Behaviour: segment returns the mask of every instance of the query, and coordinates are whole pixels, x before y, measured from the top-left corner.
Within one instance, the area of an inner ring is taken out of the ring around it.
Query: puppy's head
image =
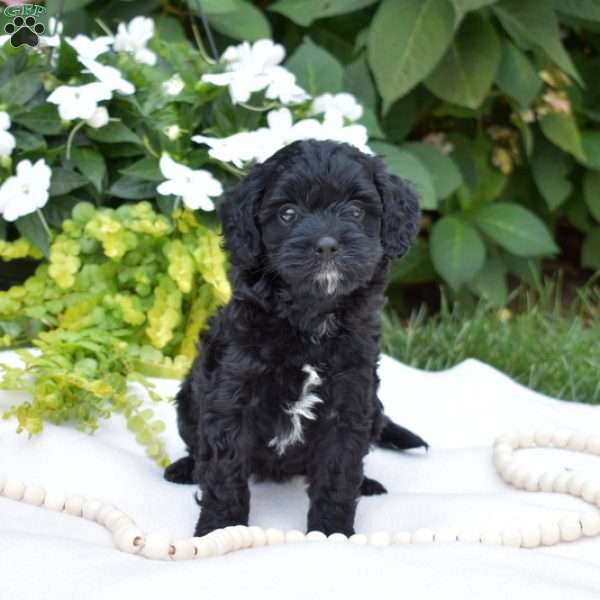
[[[242,181],[227,193],[219,208],[226,248],[235,267],[242,270],[275,274],[286,283],[295,295],[323,296],[344,295],[369,282],[380,262],[400,256],[406,252],[418,230],[419,211],[417,197],[410,187],[398,177],[389,174],[380,158],[369,156],[348,145],[329,141],[308,140],[293,143],[279,151],[263,164],[256,165]]]

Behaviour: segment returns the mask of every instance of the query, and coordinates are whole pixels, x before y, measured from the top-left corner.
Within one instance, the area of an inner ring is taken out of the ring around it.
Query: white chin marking
[[[323,286],[327,294],[330,295],[334,294],[342,277],[340,272],[334,265],[328,265],[314,277],[319,285]]]
[[[288,446],[304,442],[304,438],[301,419],[315,420],[316,416],[313,410],[316,405],[324,401],[311,391],[321,385],[322,381],[317,372],[311,365],[304,365],[302,369],[307,375],[303,385],[299,399],[283,411],[290,416],[290,427],[288,431],[271,439],[268,445],[270,447],[274,447],[278,455],[282,456]]]

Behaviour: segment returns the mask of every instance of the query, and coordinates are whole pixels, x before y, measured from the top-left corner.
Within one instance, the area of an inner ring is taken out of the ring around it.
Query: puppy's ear
[[[417,195],[408,182],[404,181],[400,177],[388,173],[382,160],[376,159],[378,164],[374,176],[375,182],[382,200],[383,208],[382,233],[382,243],[385,255],[390,258],[396,258],[405,254],[414,240],[419,230],[420,212]]]
[[[257,220],[257,216],[265,186],[264,165],[255,165],[246,177],[226,193],[217,209],[218,216],[222,224],[225,248],[229,254],[232,264],[248,269],[255,267],[261,251],[261,236]]]

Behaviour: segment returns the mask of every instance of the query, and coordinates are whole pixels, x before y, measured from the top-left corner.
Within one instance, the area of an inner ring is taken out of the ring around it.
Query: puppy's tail
[[[422,447],[428,450],[430,446],[422,438],[409,430],[395,423],[388,417],[383,414],[383,426],[379,440],[376,445],[385,448],[399,450],[403,450]]]

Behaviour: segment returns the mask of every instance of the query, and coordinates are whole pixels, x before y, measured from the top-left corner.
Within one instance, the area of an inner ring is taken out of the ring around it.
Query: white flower
[[[48,191],[50,186],[51,170],[42,158],[32,165],[31,160],[20,161],[16,168],[16,175],[8,178],[0,188],[0,214],[8,221],[14,221],[20,217],[27,215],[44,206],[48,199]]]
[[[196,135],[191,138],[194,142],[210,146],[209,155],[217,160],[224,162],[230,162],[239,168],[243,167],[243,163],[255,159],[257,151],[258,140],[256,132],[240,132],[225,138],[211,138],[200,135]]]
[[[361,118],[363,114],[363,107],[358,103],[353,95],[348,93],[340,93],[334,95],[327,93],[314,98],[312,105],[312,112],[315,114],[335,112],[351,121],[355,121]]]
[[[105,106],[99,106],[93,114],[85,121],[89,126],[93,128],[100,128],[105,126],[109,121],[109,114]]]
[[[212,174],[204,170],[194,170],[182,164],[175,162],[168,154],[162,154],[159,164],[162,174],[167,180],[156,187],[159,194],[180,196],[187,207],[194,210],[200,208],[206,211],[214,210],[214,202],[209,198],[219,196],[224,192],[221,183],[214,178]]]
[[[304,91],[296,85],[294,76],[282,67],[278,66],[285,56],[284,48],[268,39],[256,41],[252,46],[247,41],[239,45],[228,47],[221,57],[226,66],[225,73],[203,75],[202,80],[218,86],[228,86],[230,95],[233,103],[247,102],[253,92],[268,88],[267,97],[271,99],[279,98],[283,101],[296,102],[302,101],[308,97]]]
[[[75,50],[79,58],[94,60],[100,55],[108,51],[113,42],[113,38],[109,36],[103,36],[93,39],[79,33],[75,38],[67,37],[65,39]]]
[[[154,36],[154,23],[152,19],[141,16],[137,16],[130,21],[129,24],[120,23],[115,37],[114,48],[117,51],[124,51],[133,54],[137,62],[149,65],[155,65],[157,60],[156,54],[146,47],[147,42]]]
[[[181,93],[184,88],[184,83],[179,74],[175,73],[171,78],[167,80],[162,83],[162,90],[166,95],[175,96]]]
[[[10,155],[14,149],[16,144],[14,136],[8,131],[11,125],[10,116],[5,111],[0,111],[0,159]]]
[[[265,95],[269,99],[278,99],[284,104],[295,104],[303,102],[311,97],[302,88],[297,85],[295,76],[289,71],[282,67],[277,66],[272,68],[269,72],[270,81]]]
[[[92,74],[106,87],[111,91],[116,91],[122,94],[127,95],[134,93],[135,89],[134,85],[130,82],[124,79],[120,71],[114,67],[101,64],[96,61],[88,59],[80,58],[80,62],[86,67],[88,71]]]
[[[347,143],[356,147],[363,152],[369,154],[373,154],[367,144],[368,140],[368,133],[366,128],[362,125],[355,124],[347,126],[344,125],[344,120],[341,114],[337,112],[330,112],[325,114],[321,135],[320,139],[328,139]]]
[[[47,99],[47,101],[58,105],[58,111],[61,118],[68,121],[75,119],[90,119],[97,110],[99,101],[110,99],[112,95],[109,89],[102,83],[95,82],[79,86],[60,86],[54,90]]]
[[[50,32],[54,32],[54,34],[50,36],[39,36],[39,42],[37,46],[38,49],[42,49],[50,47],[58,47],[60,44],[60,36],[63,31],[63,22],[57,22],[55,18],[51,17],[48,22],[48,27],[47,25],[46,31]]]
[[[167,127],[164,130],[165,135],[172,141],[174,141],[178,139],[181,135],[181,130],[179,126],[175,124]]]

